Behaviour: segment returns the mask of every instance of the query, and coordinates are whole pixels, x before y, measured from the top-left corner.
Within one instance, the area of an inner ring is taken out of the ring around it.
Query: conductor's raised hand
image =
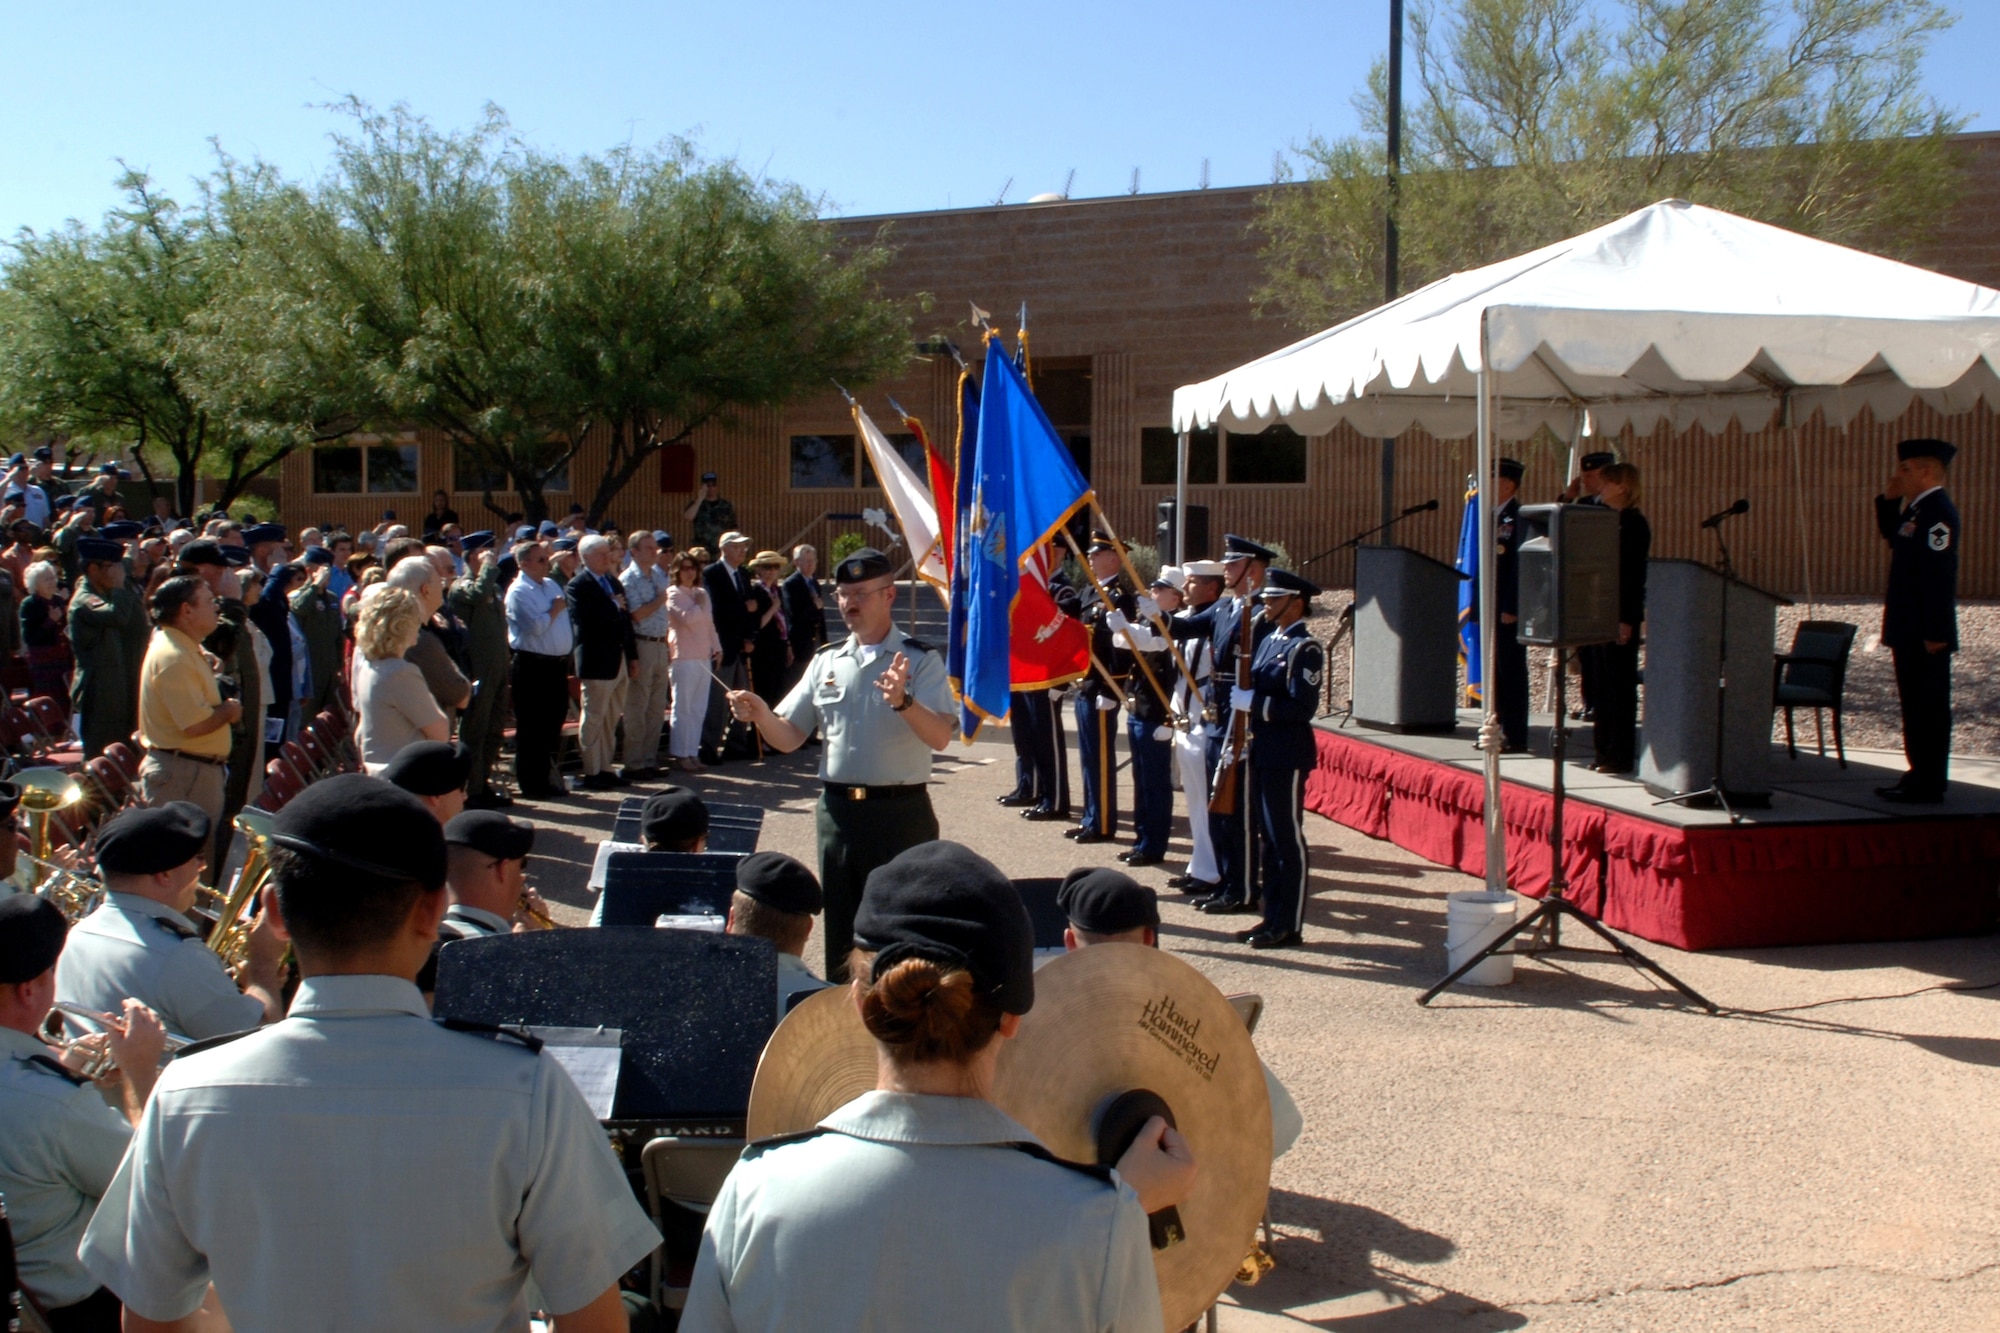
[[[1197,1174],[1197,1165],[1188,1141],[1159,1115],[1149,1119],[1116,1164],[1117,1173],[1138,1195],[1142,1206],[1148,1215],[1181,1203],[1191,1195]]]
[[[767,702],[751,690],[730,690],[725,695],[732,717],[736,720],[754,725],[771,719],[773,715]]]
[[[885,702],[893,708],[903,704],[907,697],[910,674],[910,663],[906,654],[897,652],[888,666],[876,680],[875,685]]]

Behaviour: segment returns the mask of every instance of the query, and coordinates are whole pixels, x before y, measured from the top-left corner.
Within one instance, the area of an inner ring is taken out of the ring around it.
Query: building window
[[[363,444],[322,446],[313,450],[313,491],[322,494],[412,494],[418,490],[418,445],[370,442]]]
[[[1277,423],[1256,434],[1230,434],[1227,449],[1227,482],[1233,485],[1301,485],[1307,482],[1307,439],[1283,423]]]
[[[505,470],[491,467],[472,448],[460,446],[454,449],[454,491],[470,493],[504,493],[513,491],[513,480]],[[568,491],[570,487],[570,467],[566,463],[549,473],[544,482],[544,489],[554,491]]]
[[[817,434],[790,436],[790,464],[791,486],[795,489],[852,489],[856,483],[856,440],[853,434]]]
[[[928,482],[928,461],[923,447],[915,433],[885,433],[885,437],[895,451],[918,478]],[[871,488],[878,487],[880,483],[871,459],[865,449],[860,449],[861,486]]]
[[[1141,433],[1141,485],[1175,485],[1177,480],[1178,434],[1170,427],[1145,427]],[[1214,485],[1219,480],[1219,447],[1216,429],[1192,431],[1189,436],[1187,482],[1191,485]]]

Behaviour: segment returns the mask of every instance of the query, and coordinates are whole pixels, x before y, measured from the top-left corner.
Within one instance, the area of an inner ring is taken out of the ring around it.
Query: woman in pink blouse
[[[703,586],[701,565],[692,555],[682,554],[675,563],[667,596],[672,692],[669,749],[672,765],[687,772],[702,771],[705,766],[697,759],[703,726],[713,686],[712,667],[720,662],[721,654],[708,594]]]

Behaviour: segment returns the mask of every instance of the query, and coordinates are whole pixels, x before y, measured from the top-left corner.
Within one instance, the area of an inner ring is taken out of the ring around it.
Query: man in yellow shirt
[[[243,711],[238,699],[223,699],[214,663],[200,644],[216,627],[219,616],[214,594],[200,577],[185,575],[166,580],[153,594],[150,605],[155,630],[143,662],[140,690],[140,734],[148,751],[140,772],[141,799],[154,806],[181,799],[199,806],[213,821],[220,818],[224,803],[224,780],[232,742],[230,728]]]

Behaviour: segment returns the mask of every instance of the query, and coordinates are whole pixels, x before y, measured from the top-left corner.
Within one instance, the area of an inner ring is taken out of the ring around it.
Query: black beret
[[[119,520],[104,525],[98,530],[106,537],[118,540],[123,540],[138,536],[144,531],[144,525],[134,520]]]
[[[11,816],[19,804],[21,797],[21,788],[13,782],[0,782],[0,818]]]
[[[226,558],[220,545],[211,538],[197,538],[186,543],[177,555],[178,564],[189,567],[212,566],[226,566],[230,563]]]
[[[124,558],[125,550],[121,542],[90,537],[81,537],[75,543],[75,555],[85,563],[117,563]]]
[[[449,844],[469,847],[486,855],[501,859],[522,860],[531,853],[535,835],[535,828],[526,822],[513,820],[501,812],[490,810],[474,810],[457,815],[444,826],[445,841]]]
[[[120,476],[125,475],[122,470],[115,462],[107,461],[98,466],[97,471],[100,475],[109,475]]]
[[[1318,594],[1321,590],[1317,585],[1292,571],[1281,569],[1271,569],[1266,572],[1264,585],[1259,591],[1259,597],[1278,597],[1294,595],[1309,598]]]
[[[823,894],[820,884],[810,869],[792,857],[775,851],[763,851],[745,857],[737,864],[736,889],[752,899],[783,912],[808,916],[818,914],[823,908]]]
[[[411,794],[379,778],[351,773],[324,778],[309,785],[275,816],[272,838],[279,846],[359,873],[398,882],[414,880],[431,889],[444,884],[447,858],[443,829],[429,809]]]
[[[52,903],[36,894],[22,892],[0,897],[0,984],[12,985],[31,981],[47,972],[56,962],[61,952],[68,926],[60,910]]]
[[[53,461],[53,447],[45,445],[37,448],[34,452],[33,457],[39,461]]]
[[[1276,559],[1276,552],[1261,544],[1235,534],[1226,534],[1224,556],[1225,561],[1249,558],[1259,559],[1268,563]]]
[[[1115,934],[1146,926],[1158,927],[1160,923],[1156,892],[1121,872],[1106,868],[1078,868],[1067,875],[1058,890],[1057,898],[1072,927],[1095,934]]]
[[[835,572],[836,584],[850,584],[868,581],[887,576],[894,571],[888,556],[873,547],[861,547],[839,562]]]
[[[1614,453],[1607,451],[1597,451],[1583,454],[1579,461],[1580,470],[1600,470],[1611,465],[1617,461]]]
[[[1918,438],[1901,441],[1896,448],[1899,460],[1908,460],[1918,458],[1932,458],[1948,466],[1956,455],[1957,447],[1948,442],[1932,438]]]
[[[1525,465],[1519,460],[1503,457],[1498,460],[1497,467],[1497,474],[1503,479],[1519,482],[1523,477],[1525,472]]]
[[[211,824],[208,814],[192,802],[176,801],[157,807],[128,809],[106,821],[98,832],[96,857],[101,871],[120,874],[151,875],[181,867],[201,855],[208,846]]]
[[[934,839],[906,851],[869,873],[852,929],[857,946],[874,953],[874,978],[903,958],[916,957],[969,970],[976,989],[1006,1013],[1025,1014],[1033,1005],[1033,931],[1025,906],[1011,881],[994,865],[958,843]]]
[[[496,534],[490,530],[481,530],[466,535],[462,538],[461,547],[465,554],[470,554],[491,544]]]
[[[462,743],[422,740],[405,745],[378,774],[381,778],[418,796],[435,797],[465,788],[471,773],[473,758],[471,749]]]
[[[641,819],[642,837],[647,844],[678,844],[688,842],[706,833],[709,827],[709,816],[705,803],[693,792],[680,788],[670,788],[649,798],[643,807]]]

